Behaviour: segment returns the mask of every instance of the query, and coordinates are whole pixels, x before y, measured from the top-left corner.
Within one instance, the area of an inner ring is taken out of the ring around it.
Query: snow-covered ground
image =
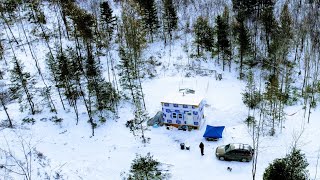
[[[59,114],[64,120],[61,125],[55,125],[51,122],[39,121],[43,115],[38,115],[37,122],[33,125],[24,125],[25,129],[2,129],[0,138],[1,146],[5,146],[5,138],[11,146],[20,148],[14,137],[21,135],[27,140],[31,140],[31,145],[35,146],[38,151],[43,153],[50,161],[50,171],[61,169],[66,179],[121,179],[120,174],[129,171],[132,161],[137,154],[145,155],[149,152],[159,161],[168,166],[173,179],[189,180],[198,179],[251,179],[251,163],[220,161],[214,155],[215,148],[219,145],[235,142],[251,144],[251,136],[244,120],[247,114],[247,110],[242,101],[241,93],[245,85],[232,74],[224,73],[224,79],[217,82],[213,76],[185,78],[179,75],[175,76],[161,76],[143,83],[147,109],[151,116],[161,109],[160,100],[169,93],[177,92],[180,87],[189,87],[194,88],[196,92],[204,96],[207,103],[205,110],[205,122],[200,130],[186,131],[179,131],[175,128],[168,131],[165,127],[151,128],[146,132],[146,136],[151,138],[150,143],[143,145],[140,139],[134,137],[125,126],[125,122],[132,118],[132,111],[124,103],[119,111],[120,118],[116,121],[108,120],[105,125],[97,128],[95,137],[90,137],[90,128],[86,120],[86,115],[82,114],[80,124],[76,126],[73,113]],[[287,108],[287,114],[297,113],[291,116],[287,116],[282,132],[278,132],[274,137],[266,136],[262,138],[259,153],[257,179],[262,179],[263,172],[267,165],[276,158],[282,157],[289,151],[295,136],[301,132],[303,121],[303,113],[300,106]],[[318,138],[320,134],[318,130],[320,123],[317,119],[320,113],[315,111],[311,117],[310,123],[304,125],[304,130],[299,142],[299,146],[306,155],[309,163],[308,169],[312,179],[315,175],[317,156],[320,146]],[[226,129],[223,134],[223,138],[216,142],[208,142],[202,137],[206,124],[213,125],[225,125]],[[198,146],[201,141],[205,143],[205,155],[201,156]],[[180,142],[190,146],[190,151],[180,149]],[[232,167],[232,172],[227,171],[227,167]],[[0,118],[4,118],[2,113]]]

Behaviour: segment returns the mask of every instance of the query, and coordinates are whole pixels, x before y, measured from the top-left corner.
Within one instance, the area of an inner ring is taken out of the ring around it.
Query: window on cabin
[[[179,113],[178,116],[179,119],[183,119],[181,118],[183,117],[181,113]]]
[[[173,119],[177,118],[177,113],[172,113],[172,118],[175,118]]]
[[[178,104],[173,104],[174,107],[178,107]]]

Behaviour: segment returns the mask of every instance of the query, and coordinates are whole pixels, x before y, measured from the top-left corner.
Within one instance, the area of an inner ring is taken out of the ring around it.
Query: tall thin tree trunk
[[[0,11],[1,17],[9,30],[14,40],[14,43],[15,41],[18,46],[19,44],[19,43],[15,37],[13,31],[12,33],[12,29],[10,27],[9,23],[4,14],[2,10],[1,13]]]
[[[27,99],[30,106],[32,115],[36,114],[35,113],[35,106],[32,100],[32,97],[30,93],[28,88],[27,87],[27,86],[23,81],[21,76],[20,78],[22,82],[22,84],[25,94],[27,95]]]
[[[94,130],[95,126],[93,121],[92,112],[91,97],[90,91],[88,95],[88,99],[87,101],[84,94],[84,90],[83,92],[80,81],[78,83],[79,85],[81,94],[85,103],[85,106],[88,114],[90,125],[91,123],[92,132],[92,136],[94,136]],[[78,63],[82,73],[86,79],[88,83],[89,81],[89,80],[83,68],[82,69],[82,65],[81,58],[82,58],[81,53],[80,44],[77,36],[76,35],[78,33],[74,32],[75,34],[76,46],[77,52],[77,63]],[[88,49],[88,46],[87,47]]]
[[[35,62],[36,67],[39,75],[40,75],[42,81],[45,86],[46,91],[45,95],[50,106],[51,110],[53,110],[57,115],[57,111],[54,103],[51,96],[48,85],[46,83],[40,68],[38,60],[33,50],[33,48],[26,33],[23,23],[22,19],[21,22],[21,24],[22,30],[26,40],[30,53],[32,57]],[[19,11],[19,15],[21,18],[21,15]]]
[[[239,79],[242,80],[242,76],[244,75],[242,75],[243,63],[243,53],[241,49],[240,56],[240,68]]]
[[[13,126],[12,121],[7,110],[7,108],[5,104],[5,103],[2,98],[0,98],[1,104],[2,105],[5,112],[7,116],[9,123],[9,128],[12,128]]]
[[[27,87],[27,86],[23,80],[22,74],[21,73],[23,72],[19,72],[20,80],[22,84],[23,89],[27,96],[27,100],[30,106],[32,114],[34,115],[35,113],[34,107],[34,103],[32,101],[32,96],[31,96]],[[13,55],[16,61],[15,63],[16,63],[19,69],[21,69],[21,68],[18,62],[17,61],[16,54],[13,47],[11,42],[9,40],[9,44],[11,49],[13,53]],[[8,39],[10,39],[8,35],[6,28],[5,30],[6,34]]]

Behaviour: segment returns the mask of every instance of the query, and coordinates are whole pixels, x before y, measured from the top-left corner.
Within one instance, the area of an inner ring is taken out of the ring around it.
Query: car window
[[[252,149],[250,145],[245,144],[244,146],[243,144],[243,149],[245,149],[251,151],[251,149]]]
[[[229,149],[230,145],[229,144],[225,146],[225,151],[226,153]]]

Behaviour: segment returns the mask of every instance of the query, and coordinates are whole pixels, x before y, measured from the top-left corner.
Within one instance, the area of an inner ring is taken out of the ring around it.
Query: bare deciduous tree
[[[60,169],[65,165],[63,164],[55,169],[51,169],[50,162],[44,154],[36,149],[36,147],[39,142],[35,142],[32,137],[25,134],[20,134],[13,130],[9,132],[10,136],[6,136],[2,136],[0,147],[0,156],[5,158],[0,158],[0,179],[15,179],[23,177],[24,180],[41,179],[49,179],[53,178],[56,179],[63,180],[62,170]],[[10,139],[6,138],[10,137]],[[14,142],[16,143],[9,143]]]

